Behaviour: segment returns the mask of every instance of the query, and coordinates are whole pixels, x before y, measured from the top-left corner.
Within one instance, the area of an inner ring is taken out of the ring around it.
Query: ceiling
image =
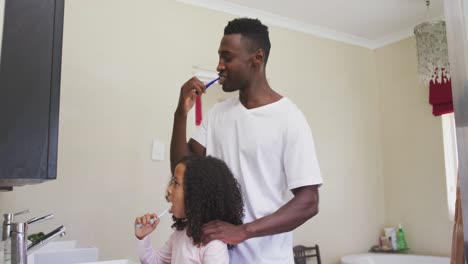
[[[190,0],[178,0],[178,1],[224,12],[239,16],[257,17],[268,25],[274,25],[353,44],[370,48],[377,48],[402,39],[411,36],[415,25],[431,19],[441,19],[443,15],[443,0],[431,0],[430,9],[426,9],[425,0],[312,0]]]

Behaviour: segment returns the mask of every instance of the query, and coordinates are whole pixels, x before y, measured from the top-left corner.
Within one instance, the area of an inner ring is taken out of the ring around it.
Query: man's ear
[[[254,59],[253,60],[255,65],[260,66],[258,65],[263,65],[264,63],[265,57],[265,53],[264,49],[258,49],[255,53]]]

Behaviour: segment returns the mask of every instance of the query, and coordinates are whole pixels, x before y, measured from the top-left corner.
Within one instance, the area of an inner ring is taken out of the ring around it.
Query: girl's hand
[[[135,236],[140,240],[141,240],[149,234],[156,228],[160,221],[160,220],[155,213],[149,214],[151,213],[148,213],[143,216],[135,218]],[[154,220],[153,224],[151,224],[150,219]]]

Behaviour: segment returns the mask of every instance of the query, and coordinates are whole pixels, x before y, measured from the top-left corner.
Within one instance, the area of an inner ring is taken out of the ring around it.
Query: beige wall
[[[381,117],[383,171],[385,182],[385,202],[386,214],[385,221],[387,225],[396,225],[401,222],[407,235],[408,242],[413,253],[449,256],[451,241],[451,232],[452,224],[449,219],[447,203],[441,117],[432,116],[432,109],[428,101],[428,88],[419,83],[417,72],[416,42],[414,38],[410,38],[377,50],[376,57],[380,91],[379,98],[379,106]]]
[[[34,216],[54,212],[56,220],[33,227],[32,232],[49,230],[60,223],[68,228],[68,238],[99,247],[102,259],[128,258],[136,259],[132,226],[133,218],[149,210],[159,212],[166,208],[164,189],[169,176],[168,150],[172,126],[172,114],[177,102],[179,87],[192,75],[192,65],[214,70],[217,62],[217,50],[224,26],[232,17],[225,14],[194,7],[168,0],[153,1],[82,0],[66,2],[65,15],[59,144],[58,179],[48,183],[17,188],[13,192],[0,194],[0,211],[10,211],[31,208]],[[267,69],[267,76],[273,88],[296,102],[306,115],[314,135],[319,160],[325,183],[320,191],[320,214],[295,231],[295,242],[309,245],[317,243],[321,246],[323,263],[337,263],[342,255],[364,252],[377,241],[377,236],[384,224],[397,224],[400,220],[405,225],[412,248],[425,247],[427,253],[448,254],[445,240],[440,242],[441,225],[444,189],[442,182],[427,174],[436,170],[429,167],[442,156],[440,122],[427,116],[425,123],[438,132],[434,137],[436,156],[423,159],[428,142],[401,153],[414,155],[419,163],[399,174],[407,161],[388,148],[399,142],[391,138],[390,124],[396,132],[411,126],[413,113],[429,111],[423,102],[406,106],[412,113],[401,112],[402,117],[394,116],[386,110],[391,107],[384,97],[391,83],[386,78],[386,60],[392,60],[393,46],[376,52],[366,49],[274,27],[271,27],[272,52]],[[400,184],[416,193],[422,186],[431,196],[417,199],[422,212],[414,217],[403,209],[408,203],[399,199]],[[169,217],[165,217],[153,237],[154,245],[159,247],[171,233]],[[166,160],[151,161],[151,143],[154,138],[166,142]],[[205,110],[222,96],[219,91],[210,90],[205,99]],[[434,203],[440,204],[437,214],[441,219],[435,219],[429,210],[422,210],[424,199],[431,199],[425,207],[434,209]],[[402,178],[398,183],[382,177],[403,177],[409,173],[416,175],[408,183]],[[421,137],[422,131],[406,141],[403,148]],[[396,67],[409,67],[406,55]],[[419,91],[401,88],[400,93]],[[413,239],[411,235],[423,236],[421,240]],[[424,92],[420,90],[421,100],[425,102]],[[406,79],[396,78],[407,86]],[[405,118],[405,123],[399,125],[400,118]],[[436,168],[443,174],[442,165]],[[381,122],[381,116],[390,120]],[[422,179],[424,184],[414,185]],[[422,122],[420,116],[414,122]]]

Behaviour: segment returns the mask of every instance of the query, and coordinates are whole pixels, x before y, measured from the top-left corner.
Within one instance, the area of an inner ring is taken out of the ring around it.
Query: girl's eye
[[[171,178],[170,184],[173,185],[178,186],[179,184],[176,180],[175,178]]]

